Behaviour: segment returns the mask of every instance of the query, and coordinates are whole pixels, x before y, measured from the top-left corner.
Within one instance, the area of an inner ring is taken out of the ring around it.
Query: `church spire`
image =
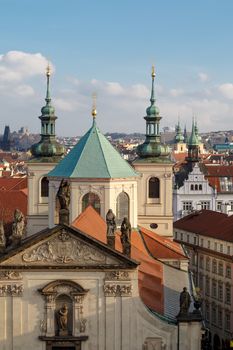
[[[196,133],[195,122],[193,117],[192,124],[192,129],[190,137],[188,141],[188,155],[187,160],[191,162],[198,162],[199,160],[199,141],[197,136]]]
[[[155,104],[156,99],[155,98],[154,86],[155,74],[155,69],[152,65],[152,74],[151,72],[152,81],[151,96],[150,100],[151,104],[146,110],[147,115],[143,118],[146,120],[146,139],[144,143],[138,146],[137,153],[140,158],[163,157],[168,157],[170,153],[169,147],[165,145],[161,144],[161,136],[159,128],[161,119],[160,114],[159,108]]]
[[[93,93],[92,96],[93,103],[92,104],[92,110],[93,124],[94,124],[96,119],[97,113],[96,104],[96,100],[97,96],[96,93]]]
[[[45,96],[46,105],[41,108],[42,115],[38,118],[41,120],[41,139],[39,143],[32,145],[31,150],[32,155],[36,158],[43,159],[48,158],[51,162],[53,158],[61,157],[64,153],[64,146],[60,145],[56,140],[55,129],[55,122],[57,118],[55,115],[55,108],[51,105],[50,86],[50,78],[51,72],[49,64],[46,70],[47,83],[46,90],[46,98]]]

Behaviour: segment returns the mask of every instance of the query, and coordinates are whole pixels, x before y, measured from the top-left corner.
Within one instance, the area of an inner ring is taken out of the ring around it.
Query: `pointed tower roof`
[[[55,128],[55,122],[57,118],[55,115],[55,108],[51,105],[50,88],[50,74],[51,76],[50,66],[48,65],[46,73],[47,79],[46,99],[45,97],[46,105],[40,109],[42,114],[39,118],[41,121],[41,140],[37,144],[32,145],[31,150],[33,157],[32,161],[43,162],[56,162],[63,156],[65,151],[64,146],[60,144],[56,141]]]
[[[170,148],[165,144],[161,144],[161,134],[159,129],[161,117],[160,115],[159,108],[155,104],[156,98],[155,100],[154,88],[155,70],[153,65],[152,70],[152,75],[151,73],[152,81],[151,96],[150,100],[151,104],[146,110],[147,115],[143,118],[146,120],[146,139],[143,144],[140,144],[137,148],[137,153],[139,158],[134,161],[139,162],[170,162]]]
[[[134,169],[122,158],[118,152],[110,143],[102,133],[101,133],[96,124],[96,117],[97,113],[95,105],[92,110],[93,122],[92,127],[87,132],[79,141],[69,153],[48,175],[51,177],[74,178],[125,178],[138,176]]]
[[[199,140],[197,135],[196,132],[195,123],[193,118],[192,127],[192,129],[190,137],[188,143],[189,146],[198,146],[199,144]]]
[[[180,121],[178,118],[178,123],[176,127],[176,130],[175,143],[183,143],[184,141],[184,137],[182,133],[182,130],[180,125]]]

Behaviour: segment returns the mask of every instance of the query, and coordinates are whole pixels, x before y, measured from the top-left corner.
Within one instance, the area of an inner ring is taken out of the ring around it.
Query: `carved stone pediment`
[[[67,230],[63,229],[60,231],[55,233],[51,236],[34,244],[1,262],[1,266],[52,266],[56,267],[67,266],[85,266],[90,267],[109,266],[113,265],[122,266],[123,262],[100,248],[98,246],[88,243],[72,234]]]

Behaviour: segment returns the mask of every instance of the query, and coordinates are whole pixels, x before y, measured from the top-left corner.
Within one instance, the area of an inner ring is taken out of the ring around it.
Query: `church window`
[[[100,215],[100,199],[98,195],[92,192],[88,192],[90,193],[85,194],[82,199],[82,211],[84,211],[90,204]]]
[[[223,263],[221,262],[219,262],[218,267],[218,274],[222,276],[223,274]]]
[[[210,210],[210,202],[208,201],[202,201],[199,203],[201,203],[201,207],[202,211],[203,209],[208,210]]]
[[[216,311],[216,305],[214,304],[212,304],[212,323],[216,325],[216,317],[217,319],[216,315],[217,317],[216,313],[217,309]]]
[[[194,190],[194,185],[192,184],[191,183],[190,190]]]
[[[201,192],[202,188],[202,184],[199,184],[199,189]]]
[[[231,278],[231,267],[232,266],[228,265],[226,267],[226,276],[227,278]]]
[[[222,201],[217,201],[217,211],[221,212],[222,210]]]
[[[149,198],[160,198],[160,182],[158,178],[154,177],[152,177],[151,179],[150,177],[149,184]]]
[[[230,177],[220,177],[220,187],[221,191],[226,192],[232,192],[233,188],[232,183],[232,178]]]
[[[225,289],[225,303],[230,304],[231,304],[231,288],[230,284],[227,283]]]
[[[198,186],[199,185],[195,184],[195,190],[198,190]]]
[[[49,195],[49,181],[47,177],[43,177],[41,181],[41,197],[48,197]]]
[[[122,192],[117,196],[116,205],[116,221],[117,225],[119,225],[121,224],[124,217],[127,217],[129,220],[129,197],[126,192]]]
[[[218,326],[221,327],[222,327],[222,310],[220,306],[219,305],[218,312]]]
[[[217,273],[217,261],[215,260],[213,260],[212,267],[212,271],[213,273]]]
[[[223,285],[221,281],[219,281],[218,284],[218,297],[219,301],[222,301],[223,299]]]
[[[230,323],[231,319],[231,315],[230,312],[226,310],[225,313],[225,330],[229,331],[230,330],[230,326],[231,322]]]
[[[192,201],[184,201],[183,204],[183,210],[186,211],[191,211],[192,209]]]
[[[215,298],[217,297],[217,283],[214,279],[212,282],[212,297]]]

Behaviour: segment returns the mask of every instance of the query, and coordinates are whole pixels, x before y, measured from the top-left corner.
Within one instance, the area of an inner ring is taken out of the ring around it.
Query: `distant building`
[[[4,132],[1,144],[1,149],[4,151],[10,151],[11,149],[11,141],[10,132],[10,128],[9,126],[5,126]]]
[[[233,216],[229,216],[225,214],[207,210],[202,210],[193,213],[179,220],[174,223],[174,236],[175,240],[184,246],[190,258],[190,270],[193,274],[195,284],[200,290],[204,301],[202,307],[203,312],[207,328],[209,327],[213,349],[228,349],[232,338],[233,330],[233,309],[232,305],[233,301],[233,264],[232,260],[233,250]]]

